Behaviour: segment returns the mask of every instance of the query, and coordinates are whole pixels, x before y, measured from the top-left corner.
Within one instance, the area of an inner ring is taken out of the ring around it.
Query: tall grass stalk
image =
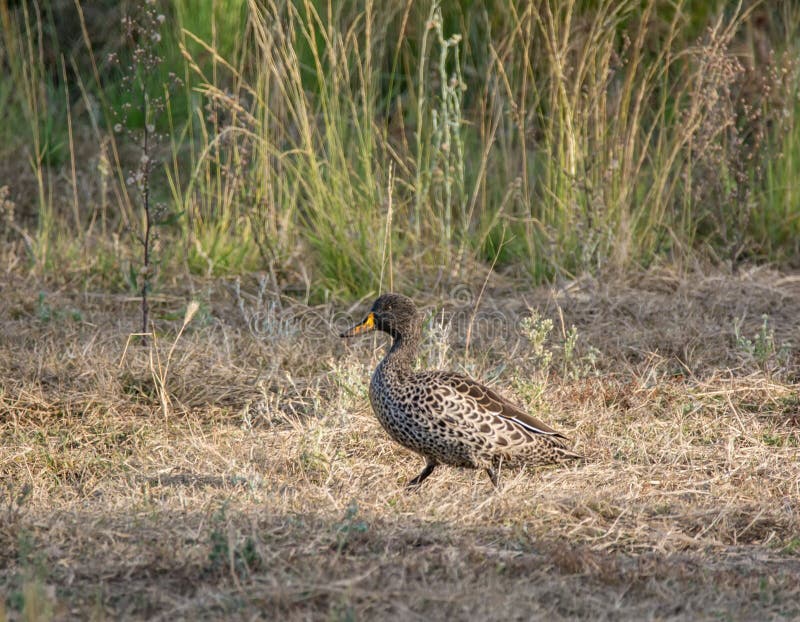
[[[24,119],[29,141],[25,150],[36,184],[36,231],[33,260],[38,269],[47,265],[54,224],[54,215],[51,179],[52,170],[48,165],[47,160],[59,146],[55,142],[54,128],[56,121],[51,118],[51,108],[48,100],[47,83],[45,75],[44,51],[46,46],[41,13],[38,3],[22,2],[22,11],[3,20],[2,41],[16,94],[17,107]]]

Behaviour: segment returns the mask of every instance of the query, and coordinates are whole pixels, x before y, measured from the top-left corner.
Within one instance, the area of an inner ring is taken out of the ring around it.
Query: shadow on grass
[[[342,513],[272,514],[264,506],[242,504],[231,498],[202,511],[140,510],[62,513],[26,518],[20,528],[27,534],[29,550],[8,561],[2,580],[11,610],[24,610],[23,583],[31,574],[31,559],[38,554],[40,583],[55,587],[55,611],[85,617],[99,606],[111,617],[186,618],[211,619],[221,615],[245,618],[279,616],[283,619],[358,619],[391,616],[395,619],[519,619],[556,618],[616,619],[721,617],[746,618],[792,617],[799,614],[800,558],[759,546],[734,546],[671,552],[607,547],[572,541],[567,534],[531,534],[522,525],[480,528],[402,517],[388,518],[361,512],[354,502]],[[163,485],[206,484],[206,478],[179,473]]]

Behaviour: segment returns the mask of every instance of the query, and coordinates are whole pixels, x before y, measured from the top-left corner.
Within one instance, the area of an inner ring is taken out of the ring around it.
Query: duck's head
[[[416,331],[419,325],[419,318],[417,310],[412,300],[404,295],[389,293],[381,296],[375,300],[370,311],[362,322],[341,333],[341,337],[349,337],[377,330],[385,332],[395,338],[408,335]]]

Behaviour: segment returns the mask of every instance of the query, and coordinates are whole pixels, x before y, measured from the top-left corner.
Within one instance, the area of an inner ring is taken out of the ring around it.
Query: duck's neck
[[[419,326],[415,326],[410,329],[402,333],[393,335],[393,342],[389,351],[382,362],[385,367],[400,371],[411,370],[415,361],[421,339],[421,331]]]

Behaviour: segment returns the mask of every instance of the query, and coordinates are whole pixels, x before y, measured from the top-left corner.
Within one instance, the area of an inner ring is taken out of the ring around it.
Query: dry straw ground
[[[800,336],[800,276],[757,269],[735,276],[705,272],[682,277],[666,271],[600,282],[588,278],[551,288],[528,289],[492,279],[472,323],[477,287],[437,288],[419,302],[431,316],[422,364],[464,369],[506,391],[570,435],[590,458],[584,465],[505,473],[497,493],[482,473],[441,469],[414,495],[401,488],[421,462],[389,441],[370,412],[366,392],[369,371],[383,351],[382,337],[344,344],[334,336],[353,308],[307,307],[259,288],[257,281],[190,283],[184,296],[157,300],[161,338],[153,351],[125,344],[138,315],[135,299],[75,293],[18,277],[6,277],[2,287],[0,362],[0,591],[0,618],[19,619],[428,619],[787,619],[800,617],[800,408],[797,391]],[[203,303],[166,362],[187,301],[194,297]],[[547,321],[519,324],[535,308],[555,323],[546,341]],[[573,350],[569,334],[573,324],[579,337]]]

